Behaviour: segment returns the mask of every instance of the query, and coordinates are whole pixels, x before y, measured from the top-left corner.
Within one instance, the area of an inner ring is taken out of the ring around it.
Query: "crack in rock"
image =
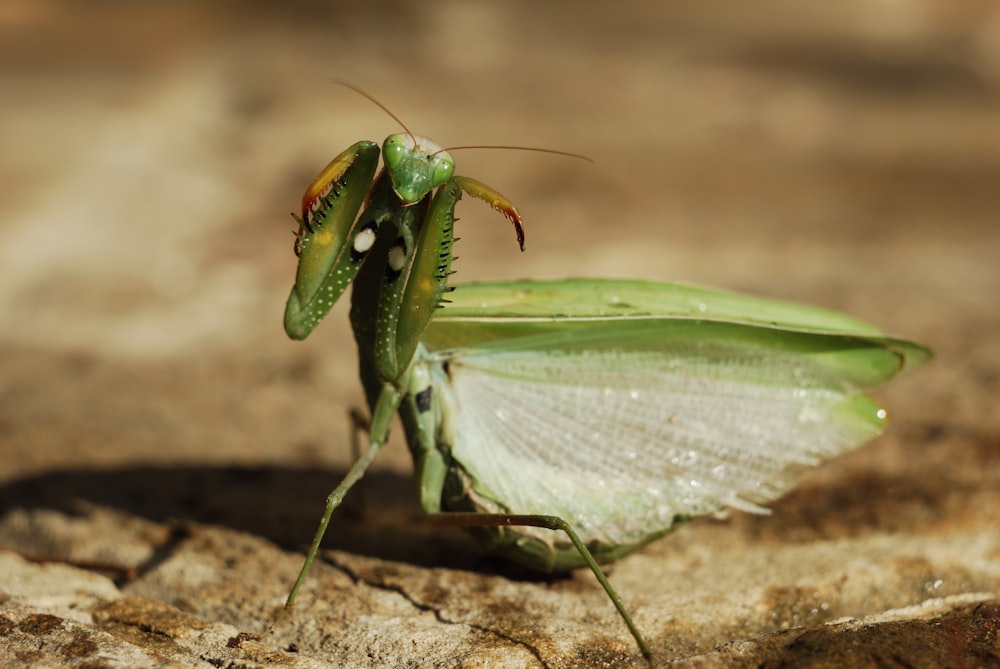
[[[402,585],[394,585],[368,579],[364,577],[348,565],[339,561],[331,555],[325,555],[321,558],[327,563],[346,574],[355,584],[363,584],[379,590],[391,592],[400,596],[412,606],[420,611],[431,612],[439,623],[450,625],[461,625],[493,636],[525,649],[537,660],[544,669],[549,669],[549,665],[543,658],[538,648],[529,643],[492,628],[472,622],[452,620],[445,617],[441,609],[427,603],[420,601],[409,593]]]

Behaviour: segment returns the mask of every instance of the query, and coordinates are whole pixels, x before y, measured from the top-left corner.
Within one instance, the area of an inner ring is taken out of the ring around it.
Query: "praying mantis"
[[[733,508],[756,512],[791,488],[811,468],[870,440],[881,432],[887,413],[863,393],[928,360],[931,352],[914,342],[885,335],[870,325],[831,311],[679,284],[601,279],[450,284],[455,206],[464,193],[484,200],[512,222],[522,251],[524,238],[521,216],[509,199],[477,180],[456,175],[453,157],[438,145],[409,131],[388,136],[381,147],[384,168],[376,175],[380,147],[372,141],[357,142],[332,160],[305,191],[295,244],[299,264],[283,322],[291,339],[306,339],[349,285],[353,286],[350,315],[370,417],[367,447],[331,494],[301,570],[278,620],[291,609],[335,510],[384,445],[397,412],[414,462],[421,507],[432,523],[470,527],[490,548],[517,562],[547,573],[588,566],[610,599],[645,657],[653,651],[600,567],[660,537],[689,519]]]

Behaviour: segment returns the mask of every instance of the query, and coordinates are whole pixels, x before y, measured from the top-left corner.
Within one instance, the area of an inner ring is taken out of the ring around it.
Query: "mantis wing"
[[[831,312],[675,285],[614,281],[575,281],[462,286],[456,292],[455,304],[443,310],[424,334],[432,358],[447,364],[452,410],[451,456],[465,471],[484,510],[560,516],[576,528],[586,543],[610,547],[641,544],[669,530],[677,522],[732,506],[752,510],[786,492],[809,468],[862,444],[880,433],[886,413],[862,391],[888,381],[906,365],[917,364],[930,354],[916,344],[882,336],[874,328]],[[552,317],[548,298],[563,311]],[[544,536],[543,531],[525,528],[524,533]]]

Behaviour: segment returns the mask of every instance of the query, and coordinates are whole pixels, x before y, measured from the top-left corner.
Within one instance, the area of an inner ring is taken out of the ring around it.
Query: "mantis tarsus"
[[[597,563],[609,562],[667,533],[682,521],[732,507],[753,511],[787,491],[810,468],[869,440],[881,431],[886,412],[862,393],[927,360],[929,351],[916,343],[883,335],[871,326],[834,312],[677,284],[611,280],[524,281],[450,286],[454,209],[463,191],[486,201],[512,221],[523,249],[521,218],[511,201],[478,181],[454,175],[453,158],[433,142],[406,132],[388,137],[383,144],[384,169],[375,177],[379,150],[374,142],[360,141],[336,157],[305,191],[295,247],[300,260],[285,315],[285,330],[294,340],[306,338],[348,286],[353,283],[350,319],[359,352],[360,374],[371,412],[368,447],[327,500],[322,520],[282,614],[291,608],[334,511],[386,442],[393,415],[399,413],[414,461],[421,506],[432,522],[472,527],[488,545],[513,560],[548,573],[587,565],[600,581],[646,658],[652,651]]]

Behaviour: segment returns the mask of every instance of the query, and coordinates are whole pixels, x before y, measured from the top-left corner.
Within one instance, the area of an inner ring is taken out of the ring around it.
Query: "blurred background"
[[[379,98],[414,130],[444,144],[516,144],[574,151],[591,157],[596,165],[551,156],[487,150],[458,152],[459,170],[494,185],[519,203],[528,223],[528,253],[513,253],[510,229],[475,202],[464,205],[459,279],[619,274],[696,281],[795,297],[840,286],[922,290],[888,266],[887,247],[913,252],[926,282],[977,280],[957,250],[994,241],[1000,162],[1000,20],[995,3],[912,0],[838,3],[836,7],[796,2],[645,3],[588,6],[570,2],[288,3],[86,3],[11,0],[3,8],[2,204],[3,339],[11,343],[153,357],[273,339],[294,265],[289,230],[303,188],[330,157],[361,137],[380,140],[398,126],[371,103],[332,82],[344,78]]]
[[[344,300],[305,344],[287,341],[280,324],[295,265],[291,217],[307,184],[329,159],[360,138],[379,141],[400,129],[387,114],[334,80],[346,80],[376,96],[412,129],[446,146],[499,143],[585,153],[595,164],[552,155],[496,150],[456,151],[457,171],[493,185],[517,203],[526,220],[526,252],[519,254],[508,222],[474,199],[460,204],[457,280],[609,275],[695,282],[836,308],[932,346],[939,358],[920,376],[886,392],[900,434],[940,445],[921,471],[930,474],[971,449],[960,476],[997,471],[999,356],[996,340],[1000,280],[1000,6],[990,0],[851,0],[839,3],[717,0],[696,3],[448,0],[428,2],[157,2],[4,0],[0,15],[0,480],[13,483],[49,472],[154,465],[289,464],[340,468],[348,461],[346,408],[361,402]],[[308,499],[294,538],[272,528],[270,537],[298,545],[310,531],[319,499]],[[10,520],[0,531],[8,545],[31,543]],[[867,458],[908,457],[913,441]],[[397,447],[384,466],[408,470],[405,452]]]
[[[371,103],[332,81],[342,78],[372,93],[416,131],[445,144],[513,144],[576,151],[596,163],[530,153],[474,149],[457,153],[459,171],[492,184],[517,202],[527,221],[527,253],[517,254],[507,223],[473,200],[462,205],[457,279],[628,276],[700,282],[841,308],[913,337],[946,324],[937,290],[962,287],[949,298],[979,301],[995,288],[1000,184],[1000,14],[995,3],[918,0],[824,4],[779,1],[686,3],[448,2],[143,3],[12,0],[0,8],[2,84],[0,239],[0,343],[11,351],[184,361],[194,357],[302,356],[309,366],[354,359],[342,309],[304,346],[285,342],[279,323],[294,269],[290,216],[310,179],[330,158],[361,137],[379,141],[398,126]],[[904,321],[893,313],[916,306]]]

